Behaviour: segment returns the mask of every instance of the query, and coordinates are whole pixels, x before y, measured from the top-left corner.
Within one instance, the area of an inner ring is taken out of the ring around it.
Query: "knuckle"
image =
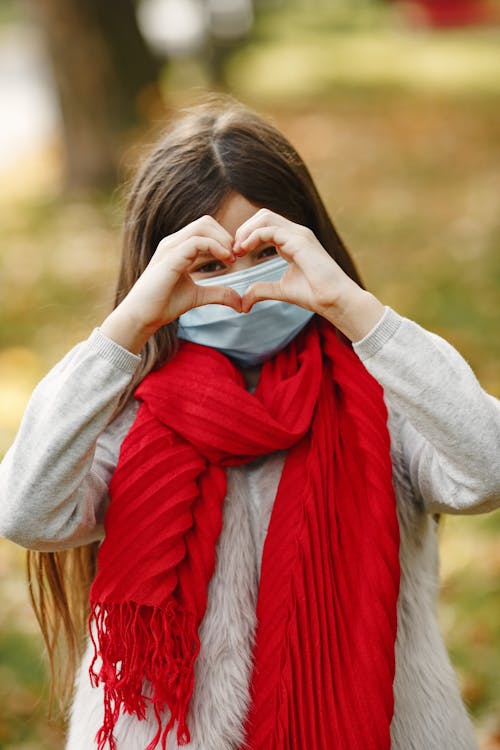
[[[183,245],[186,252],[191,253],[201,250],[205,249],[206,239],[202,236],[197,235],[193,235],[187,239]]]
[[[206,248],[212,244],[212,242],[210,238],[202,234],[198,234],[200,235],[197,235],[193,238],[196,242],[198,247],[201,247]]]
[[[210,215],[206,214],[204,214],[198,219],[194,222],[202,229],[207,229],[213,226],[213,225],[215,221]]]
[[[273,216],[273,212],[266,208],[262,208],[259,212],[260,216],[266,220],[270,220]]]
[[[167,237],[163,237],[160,241],[157,246],[157,251],[161,251],[167,248],[170,243],[170,239],[167,235]]]

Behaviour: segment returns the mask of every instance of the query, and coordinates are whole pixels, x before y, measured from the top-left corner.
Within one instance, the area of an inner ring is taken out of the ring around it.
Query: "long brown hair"
[[[139,170],[131,186],[124,221],[122,260],[114,306],[122,301],[146,267],[161,239],[205,214],[214,215],[221,204],[232,193],[238,193],[254,204],[268,208],[310,228],[326,250],[352,279],[363,286],[349,253],[333,225],[305,164],[292,146],[276,128],[246,107],[228,97],[217,97],[189,110],[184,110],[161,138]],[[28,576],[32,601],[45,641],[50,661],[52,691],[57,682],[57,692],[68,699],[74,680],[75,672],[84,644],[89,589],[95,573],[97,543],[72,550],[48,553],[28,552]],[[113,417],[124,407],[137,385],[151,369],[164,363],[176,353],[176,326],[175,322],[160,328],[148,341],[142,353],[142,362],[130,385],[123,395]],[[61,647],[64,657],[56,669]]]

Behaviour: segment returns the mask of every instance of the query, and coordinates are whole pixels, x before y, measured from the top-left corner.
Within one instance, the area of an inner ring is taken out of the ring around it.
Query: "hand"
[[[223,304],[241,312],[241,298],[233,289],[220,285],[203,287],[195,284],[187,271],[198,258],[216,259],[226,264],[233,262],[235,258],[232,249],[233,238],[212,216],[203,216],[161,240],[147,267],[126,296],[100,327],[102,332],[124,347],[135,353],[139,352],[149,337],[160,327],[174,320],[189,309],[208,304]]]
[[[256,302],[265,299],[274,299],[296,304],[318,314],[324,314],[325,309],[332,305],[340,291],[355,284],[326,252],[310,229],[287,219],[266,209],[261,209],[237,229],[233,249],[235,255],[241,256],[262,244],[274,245],[277,251],[289,264],[281,279],[277,281],[255,283],[244,293],[242,310],[247,313]]]
[[[248,312],[256,302],[267,299],[275,299],[299,305],[326,318],[353,341],[363,338],[384,314],[384,306],[371,294],[360,288],[340,267],[326,251],[311,230],[267,209],[261,209],[237,229],[233,250],[235,256],[242,256],[260,245],[273,244],[279,254],[290,264],[279,281],[255,282],[242,297],[242,312]]]

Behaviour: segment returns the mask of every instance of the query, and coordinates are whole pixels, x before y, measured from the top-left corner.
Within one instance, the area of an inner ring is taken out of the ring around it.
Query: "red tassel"
[[[158,724],[158,731],[146,750],[155,750],[160,742],[164,750],[168,734],[177,720],[177,741],[180,746],[190,743],[190,734],[187,724],[187,713],[194,686],[194,665],[200,646],[194,615],[182,611],[173,599],[162,609],[130,602],[117,604],[93,604],[89,620],[89,628],[94,648],[94,656],[88,672],[93,686],[104,684],[104,721],[96,737],[98,750],[104,750],[109,742],[109,750],[117,750],[113,731],[121,712],[135,714],[139,720],[145,719],[148,702],[152,705]],[[163,727],[162,710],[167,706],[171,715],[167,724]],[[145,684],[149,683],[151,694],[145,694]]]

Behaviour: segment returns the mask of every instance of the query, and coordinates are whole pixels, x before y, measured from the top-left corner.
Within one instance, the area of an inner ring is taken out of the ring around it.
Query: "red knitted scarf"
[[[90,625],[96,652],[90,671],[93,684],[104,684],[105,717],[96,739],[99,750],[117,747],[112,732],[121,710],[145,719],[148,701],[155,710],[159,729],[146,750],[166,745],[167,734],[176,724],[179,745],[189,742],[188,709],[194,685],[194,665],[200,646],[198,630],[207,606],[207,587],[214,571],[216,542],[221,531],[227,466],[246,463],[263,454],[288,448],[263,551],[257,609],[257,625],[245,748],[257,750],[389,750],[395,664],[396,608],[399,584],[399,533],[392,480],[387,414],[382,389],[326,321],[314,319],[288,347],[263,366],[257,390],[249,394],[239,370],[216,350],[184,342],[171,362],[146,377],[135,393],[141,404],[135,421],[124,442],[111,485],[111,499],[106,518],[106,537],[99,551],[97,576],[92,587]]]

